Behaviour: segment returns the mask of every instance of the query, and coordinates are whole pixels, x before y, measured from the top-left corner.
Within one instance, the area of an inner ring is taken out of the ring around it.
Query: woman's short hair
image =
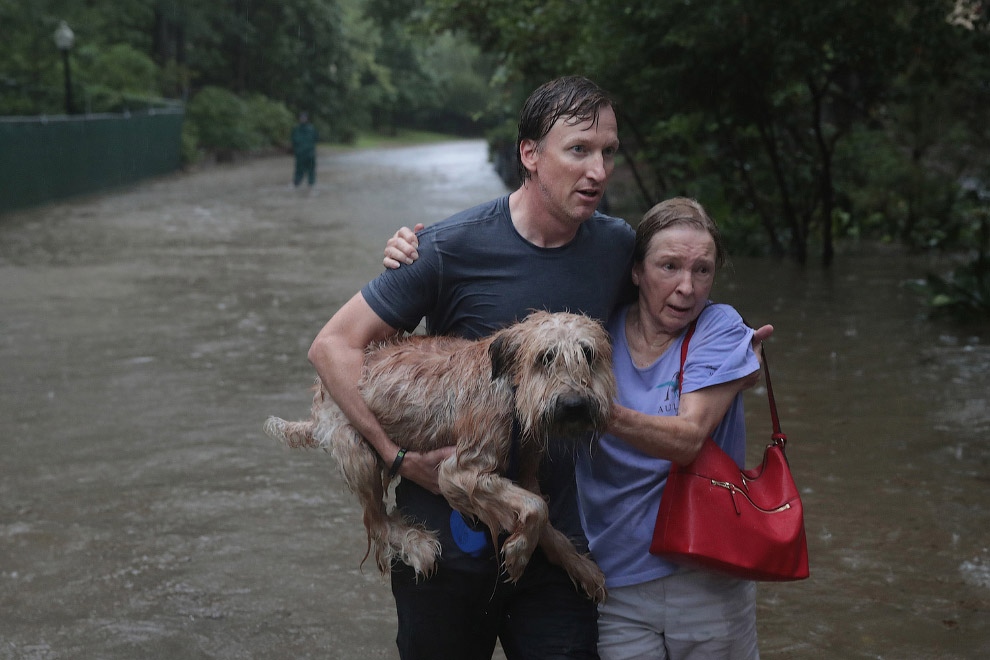
[[[676,197],[661,202],[652,207],[643,217],[637,229],[633,258],[635,264],[643,263],[651,240],[659,232],[670,227],[683,225],[706,231],[710,234],[714,242],[716,253],[715,263],[716,269],[722,268],[727,259],[722,236],[717,226],[700,203],[693,199],[682,197]]]
[[[532,175],[523,165],[520,155],[520,147],[523,140],[531,139],[540,144],[560,117],[577,122],[591,121],[597,124],[599,113],[603,108],[615,106],[612,99],[591,80],[578,76],[570,76],[556,79],[543,84],[532,93],[526,101],[521,111],[518,126],[516,145],[516,158],[518,174],[523,182]]]

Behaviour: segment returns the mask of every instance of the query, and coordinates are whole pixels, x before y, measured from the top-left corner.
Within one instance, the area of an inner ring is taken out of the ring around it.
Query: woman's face
[[[678,333],[699,316],[707,301],[714,281],[716,258],[716,248],[712,236],[705,230],[686,225],[675,225],[659,231],[650,241],[644,261],[633,265],[632,273],[633,281],[639,288],[639,304],[641,314],[648,314],[662,331],[672,334]]]

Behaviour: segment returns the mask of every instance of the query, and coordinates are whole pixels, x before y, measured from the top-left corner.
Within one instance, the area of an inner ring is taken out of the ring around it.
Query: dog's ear
[[[511,370],[511,366],[516,356],[518,349],[518,345],[503,334],[495,338],[490,345],[488,350],[492,365],[492,381],[496,380],[504,376]]]

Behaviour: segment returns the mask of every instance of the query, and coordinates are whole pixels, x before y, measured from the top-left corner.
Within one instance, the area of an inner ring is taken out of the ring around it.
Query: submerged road
[[[265,417],[307,418],[313,377],[305,352],[325,320],[378,271],[384,242],[400,224],[428,223],[506,192],[487,162],[484,142],[468,141],[386,150],[324,152],[314,192],[290,190],[291,158],[269,158],[158,179],[109,194],[66,201],[0,218],[0,660],[394,659],[395,611],[390,590],[364,555],[366,543],[358,509],[327,454],[282,449],[261,432]],[[990,331],[929,321],[904,282],[945,264],[884,246],[846,245],[830,271],[767,259],[737,258],[716,282],[715,299],[735,305],[750,322],[777,327],[769,348],[789,459],[804,502],[811,563],[811,580],[758,586],[758,625],[763,659],[966,660],[990,657]],[[745,394],[751,468],[770,434],[765,389]]]
[[[3,443],[0,494],[0,658],[25,659],[394,658],[395,622],[391,594],[371,560],[360,568],[366,545],[360,514],[327,454],[280,449],[261,432],[269,413],[293,419],[307,418],[313,372],[305,357],[309,342],[334,311],[379,270],[383,243],[399,225],[434,221],[505,191],[487,162],[483,141],[421,147],[332,153],[322,157],[314,192],[289,190],[290,158],[270,158],[152,181],[110,194],[68,201],[0,217],[0,358]]]

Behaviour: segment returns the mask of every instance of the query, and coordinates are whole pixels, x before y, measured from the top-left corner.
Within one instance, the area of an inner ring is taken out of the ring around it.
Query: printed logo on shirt
[[[658,384],[654,389],[659,390],[666,388],[666,393],[663,400],[659,404],[657,411],[659,413],[667,413],[676,412],[679,386],[679,372],[675,372],[671,380]]]

